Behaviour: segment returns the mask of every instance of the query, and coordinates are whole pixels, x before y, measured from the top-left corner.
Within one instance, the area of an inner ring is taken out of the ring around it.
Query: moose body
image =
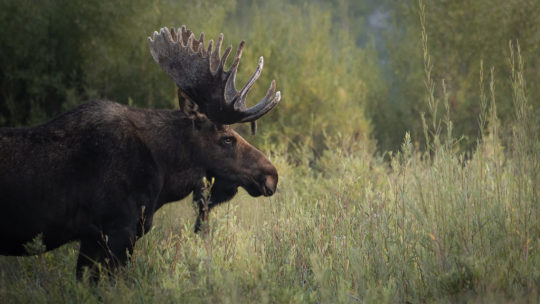
[[[213,115],[220,111],[196,109],[206,101],[196,94],[177,82],[179,88],[180,110],[161,110],[139,109],[104,100],[85,103],[47,123],[31,128],[0,128],[0,255],[28,255],[25,245],[39,236],[48,251],[71,241],[80,241],[80,250],[77,265],[77,276],[81,277],[84,267],[104,263],[112,270],[125,263],[137,239],[151,229],[153,214],[166,203],[179,200],[193,193],[195,199],[200,199],[204,177],[215,180],[210,195],[209,208],[235,197],[238,187],[244,187],[251,196],[272,195],[277,187],[278,175],[274,166],[261,152],[248,143],[228,125],[241,119],[224,122]],[[193,35],[183,28],[175,36],[177,44],[167,44],[167,48],[182,48],[196,56],[190,60],[206,60],[206,57],[193,52],[193,45],[180,43],[184,34],[186,40]],[[248,119],[242,121],[253,121],[268,111],[259,109],[255,116],[247,110]],[[236,72],[236,67],[225,73],[220,64],[217,69],[208,67],[212,71],[219,72],[218,77]],[[203,216],[203,206],[199,200],[199,210],[195,230],[199,229]],[[214,53],[220,58],[221,37]],[[153,55],[165,46],[155,47],[150,42]],[[161,35],[172,35],[167,29],[162,29]],[[279,100],[279,92],[273,100],[275,106]],[[159,41],[160,35],[155,33],[153,38]],[[262,103],[270,103],[267,97]],[[174,72],[182,72],[180,67]]]

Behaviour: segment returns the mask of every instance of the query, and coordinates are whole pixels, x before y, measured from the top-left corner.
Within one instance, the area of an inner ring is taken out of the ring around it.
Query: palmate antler
[[[153,38],[148,38],[151,53],[154,59],[167,74],[172,77],[179,89],[180,100],[186,97],[198,106],[198,111],[205,114],[212,121],[223,124],[229,124],[247,122],[253,122],[275,107],[280,100],[280,92],[275,92],[276,88],[275,81],[272,82],[264,99],[254,106],[247,109],[245,103],[247,94],[262,72],[263,64],[263,57],[260,57],[256,71],[245,86],[238,92],[235,86],[235,79],[240,59],[245,42],[241,42],[236,53],[232,66],[224,72],[224,65],[233,47],[228,45],[222,57],[220,53],[223,39],[223,33],[219,37],[213,51],[213,40],[210,40],[208,50],[204,49],[204,32],[197,41],[191,31],[182,26],[178,31],[162,28],[159,33],[154,31]]]

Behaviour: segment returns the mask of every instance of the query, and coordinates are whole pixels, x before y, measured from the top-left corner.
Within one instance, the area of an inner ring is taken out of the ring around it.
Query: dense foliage
[[[345,31],[334,26],[330,13],[314,5],[295,5],[280,1],[253,3],[182,1],[117,1],[113,3],[98,1],[45,1],[37,3],[29,2],[9,1],[4,4],[0,18],[1,30],[6,43],[1,46],[2,73],[0,77],[1,84],[0,125],[35,124],[60,113],[71,106],[89,99],[104,98],[145,107],[172,108],[176,103],[174,85],[152,60],[149,54],[146,37],[162,26],[178,26],[185,24],[197,33],[205,32],[207,39],[216,38],[220,32],[225,33],[225,43],[236,45],[244,38],[247,42],[237,83],[242,85],[254,70],[259,56],[264,55],[266,64],[263,75],[251,95],[254,103],[265,94],[271,80],[276,79],[283,96],[281,111],[275,111],[262,120],[261,127],[276,142],[288,139],[294,144],[315,139],[319,149],[324,147],[322,142],[323,130],[333,133],[342,132],[364,139],[369,133],[369,125],[364,115],[365,93],[367,89],[365,80],[370,74],[364,69],[371,62],[366,52],[355,46],[353,38]]]
[[[514,1],[494,0],[465,0],[433,1],[423,1],[426,6],[425,22],[433,68],[431,72],[435,85],[435,95],[441,99],[448,98],[452,119],[455,123],[456,134],[465,136],[460,144],[463,149],[470,150],[476,142],[476,138],[480,135],[478,117],[481,111],[481,91],[486,89],[480,87],[480,71],[483,64],[484,74],[489,78],[489,71],[493,68],[494,86],[498,99],[499,118],[503,124],[508,124],[512,118],[512,98],[513,90],[508,79],[511,67],[508,59],[510,55],[509,41],[513,42],[514,46],[519,43],[525,67],[524,73],[527,79],[534,81],[540,78],[540,32],[537,27],[540,20],[540,2],[533,0],[518,0]],[[417,1],[403,2],[386,1],[386,5],[379,6],[388,12],[386,22],[381,30],[382,34],[385,38],[384,47],[387,62],[382,66],[386,76],[383,86],[385,94],[377,94],[377,98],[370,100],[369,115],[373,124],[376,137],[382,149],[395,149],[407,130],[417,140],[422,137],[423,129],[421,122],[418,118],[422,112],[428,112],[426,104],[421,33],[421,26]],[[526,88],[530,103],[536,110],[536,116],[540,118],[540,87],[533,85]],[[443,92],[443,79],[446,86],[446,92]]]

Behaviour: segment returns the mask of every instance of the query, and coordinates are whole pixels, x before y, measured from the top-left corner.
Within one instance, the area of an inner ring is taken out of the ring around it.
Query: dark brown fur
[[[127,252],[132,252],[136,239],[151,229],[153,214],[166,203],[184,198],[195,190],[201,189],[202,177],[216,178],[210,199],[212,206],[231,199],[236,193],[239,186],[245,188],[251,196],[271,195],[275,192],[278,176],[275,168],[267,158],[228,126],[213,123],[203,115],[188,118],[182,111],[137,109],[106,101],[94,101],[82,105],[43,125],[26,128],[0,128],[0,255],[27,255],[24,245],[40,234],[47,251],[72,241],[80,241],[80,251],[77,266],[78,277],[82,274],[83,267],[90,266],[95,262],[107,263],[111,270],[127,261]],[[199,216],[196,229],[201,225]]]

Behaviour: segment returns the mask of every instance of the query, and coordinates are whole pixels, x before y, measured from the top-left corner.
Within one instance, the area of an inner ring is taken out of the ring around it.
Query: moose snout
[[[278,177],[277,170],[273,167],[274,171],[269,174],[265,176],[263,186],[263,192],[264,196],[272,196],[275,192],[277,187]]]

